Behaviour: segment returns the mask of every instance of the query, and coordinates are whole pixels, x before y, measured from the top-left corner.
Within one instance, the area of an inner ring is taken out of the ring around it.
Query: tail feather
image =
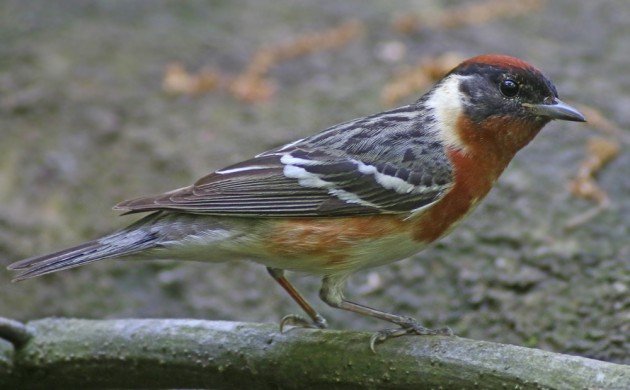
[[[147,231],[126,230],[70,248],[50,254],[29,258],[9,265],[7,269],[21,271],[12,281],[18,281],[39,276],[50,273],[80,266],[88,263],[105,259],[127,255],[151,248],[156,246],[158,242],[157,234]]]
[[[97,242],[95,239],[94,241],[86,242],[82,244],[56,252],[40,256],[36,256],[29,258],[11,264],[6,268],[9,270],[17,270],[17,271],[29,268],[35,264],[44,262],[53,258],[61,259],[67,256],[71,256],[85,249],[86,250],[90,247],[95,245]]]

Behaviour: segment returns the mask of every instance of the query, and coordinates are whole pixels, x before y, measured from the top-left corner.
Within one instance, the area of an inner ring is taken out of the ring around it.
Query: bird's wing
[[[441,143],[436,141],[426,117],[422,117],[416,106],[407,106],[334,126],[320,133],[259,155],[254,158],[217,171],[197,181],[194,185],[160,195],[125,201],[114,208],[130,213],[158,210],[175,210],[192,213],[216,215],[281,217],[324,216],[340,216],[414,212],[438,200],[453,185],[452,168]]]
[[[421,208],[437,200],[451,183],[435,183],[429,172],[415,171],[386,163],[373,165],[345,156],[332,156],[319,151],[308,151],[297,148],[290,151],[262,155],[217,171],[197,181],[194,185],[160,195],[121,202],[114,208],[131,213],[158,210],[175,210],[192,213],[218,215],[279,217],[284,216],[339,216],[390,213],[407,213]]]

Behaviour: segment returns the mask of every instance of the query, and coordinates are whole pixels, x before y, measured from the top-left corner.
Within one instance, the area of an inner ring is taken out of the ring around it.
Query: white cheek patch
[[[435,116],[437,133],[447,147],[448,146],[459,149],[465,149],[465,145],[459,136],[456,128],[458,119],[463,111],[463,103],[464,97],[460,90],[460,82],[465,79],[472,77],[470,76],[452,75],[447,78],[432,92],[430,97],[426,103],[427,107],[431,109]]]

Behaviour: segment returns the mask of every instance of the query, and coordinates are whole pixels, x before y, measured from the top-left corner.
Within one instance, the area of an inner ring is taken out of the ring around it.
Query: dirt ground
[[[135,217],[120,218],[109,208],[120,200],[185,186],[204,174],[341,121],[383,110],[382,89],[400,72],[424,58],[452,52],[465,57],[492,51],[519,56],[539,66],[555,83],[562,99],[596,108],[621,129],[619,134],[602,133],[593,125],[553,122],[516,158],[489,196],[467,221],[440,243],[408,260],[360,273],[351,279],[346,295],[361,303],[413,316],[429,327],[450,325],[459,336],[522,345],[630,364],[630,160],[626,143],[630,121],[630,4],[626,1],[553,0],[534,11],[471,24],[426,23],[403,33],[391,26],[397,15],[417,15],[430,21],[464,3],[456,1],[246,1],[112,1],[0,2],[0,265],[79,243],[130,223]],[[22,320],[53,316],[94,318],[167,317],[276,322],[285,314],[300,311],[259,265],[229,260],[220,264],[110,261],[13,285],[9,271],[0,270],[0,315]],[[333,28],[351,19],[364,26],[356,35],[337,47],[282,59],[265,70],[266,80],[272,82],[276,92],[255,103],[240,99],[225,86],[196,95],[166,93],[161,85],[167,66],[178,61],[190,72],[211,68],[228,78],[247,69],[258,49],[288,42],[301,35]],[[573,196],[568,187],[584,159],[587,140],[602,136],[619,144],[622,152],[598,173],[597,182],[610,199],[610,207],[582,225],[567,230],[567,222],[593,208],[594,202]],[[318,279],[292,274],[291,279],[316,305],[335,328],[380,329],[383,323],[330,309],[317,300]],[[401,99],[400,105],[418,99],[421,90]]]

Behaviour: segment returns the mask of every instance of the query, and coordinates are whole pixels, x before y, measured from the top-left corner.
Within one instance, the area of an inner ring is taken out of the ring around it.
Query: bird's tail
[[[157,246],[159,242],[158,233],[145,229],[134,229],[136,223],[128,228],[110,235],[50,254],[25,259],[14,263],[8,266],[9,270],[21,271],[12,281],[19,281],[83,265],[89,263],[109,258],[125,256]]]

